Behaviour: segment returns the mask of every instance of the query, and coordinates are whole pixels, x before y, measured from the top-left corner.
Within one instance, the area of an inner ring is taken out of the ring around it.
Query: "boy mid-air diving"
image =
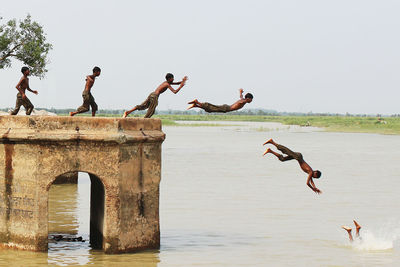
[[[130,110],[124,112],[123,117],[124,118],[125,118],[131,113],[136,110],[143,110],[148,109],[148,110],[144,118],[149,118],[153,115],[158,104],[158,99],[160,94],[164,93],[167,89],[169,89],[175,94],[177,94],[185,84],[188,78],[187,76],[184,76],[181,82],[173,82],[174,78],[173,74],[169,73],[165,76],[166,80],[166,81],[159,85],[154,92],[152,92],[142,104],[136,106]],[[176,90],[170,85],[180,85]]]
[[[102,70],[98,67],[94,67],[93,70],[93,74],[86,77],[86,81],[85,88],[82,94],[83,102],[83,104],[79,107],[78,108],[76,112],[70,112],[70,116],[73,116],[77,114],[82,113],[89,111],[89,110],[91,106],[92,112],[92,116],[94,117],[98,108],[94,98],[91,93],[91,90],[94,84],[96,77],[100,76]]]
[[[233,104],[231,105],[223,104],[225,105],[216,105],[206,102],[201,103],[196,99],[190,102],[188,102],[188,104],[192,104],[186,109],[196,108],[200,108],[204,110],[209,113],[216,112],[221,113],[225,113],[241,109],[245,104],[250,103],[251,103],[253,99],[253,95],[251,93],[247,93],[244,98],[243,95],[243,89],[239,89],[240,97],[240,99]]]
[[[277,157],[282,162],[294,159],[297,160],[301,168],[304,172],[308,174],[307,182],[307,186],[309,186],[315,193],[319,194],[323,193],[314,185],[313,178],[317,178],[316,179],[320,178],[321,174],[320,170],[315,170],[315,171],[305,162],[301,153],[292,151],[286,147],[282,145],[276,143],[271,139],[268,140],[268,141],[263,144],[271,144],[273,145],[284,154],[288,156],[284,156],[276,152],[269,148],[265,151],[264,155],[268,153],[271,153]]]
[[[33,90],[30,89],[29,84],[29,80],[28,75],[29,77],[30,72],[29,68],[24,66],[25,67],[22,67],[21,71],[23,75],[19,82],[16,86],[16,88],[18,91],[15,109],[11,111],[10,115],[17,115],[20,109],[21,105],[24,106],[24,107],[26,111],[26,115],[30,115],[33,110],[34,107],[30,101],[27,97],[25,93],[26,91],[27,90],[37,95],[38,93],[37,91]]]

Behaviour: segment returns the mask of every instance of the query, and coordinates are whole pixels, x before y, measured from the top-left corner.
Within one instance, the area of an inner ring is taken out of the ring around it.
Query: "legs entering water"
[[[352,230],[350,227],[346,226],[342,226],[343,229],[346,230],[349,236],[350,243],[351,242],[353,241]],[[354,219],[353,221],[356,227],[356,237],[360,239],[361,239],[360,234],[360,229],[362,228]]]
[[[360,236],[360,232],[359,234],[361,227],[354,219],[353,221],[356,227],[356,236],[359,237]]]
[[[347,231],[349,238],[350,242],[354,241],[353,240],[352,233],[351,234],[352,229],[346,226],[342,226],[343,229]]]

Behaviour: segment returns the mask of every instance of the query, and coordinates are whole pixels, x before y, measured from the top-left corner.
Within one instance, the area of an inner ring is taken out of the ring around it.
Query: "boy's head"
[[[96,65],[93,69],[93,75],[97,77],[98,76],[100,75],[101,71],[102,70],[98,67]]]
[[[167,82],[170,83],[172,83],[174,80],[174,75],[170,73],[167,73],[165,77]]]
[[[29,68],[25,66],[21,68],[21,70],[22,74],[28,76],[30,72]]]
[[[315,170],[313,173],[313,178],[317,178],[317,179],[321,177],[321,172],[319,170]]]
[[[251,93],[247,93],[245,96],[245,98],[247,101],[247,103],[251,103],[253,99],[253,95]]]

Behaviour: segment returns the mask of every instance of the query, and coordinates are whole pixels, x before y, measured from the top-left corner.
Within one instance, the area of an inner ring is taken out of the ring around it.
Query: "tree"
[[[22,21],[17,22],[14,18],[5,24],[0,26],[0,69],[11,67],[11,59],[14,58],[21,61],[30,68],[32,75],[42,78],[47,71],[46,66],[48,62],[47,56],[52,47],[51,43],[46,43],[46,37],[41,25],[36,22],[31,20],[31,16],[28,14],[26,18]]]

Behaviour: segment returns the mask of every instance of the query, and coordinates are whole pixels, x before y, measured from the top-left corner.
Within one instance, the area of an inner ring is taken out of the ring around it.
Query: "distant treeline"
[[[356,114],[344,113],[346,114],[338,113],[316,113],[310,112],[306,113],[298,112],[279,112],[274,110],[258,109],[246,109],[228,113],[231,115],[244,115],[279,116],[338,116],[361,117],[400,117],[400,114],[385,115],[379,114]],[[154,114],[163,115],[201,115],[210,114],[200,110],[159,110]],[[70,109],[40,108],[36,108],[39,110],[46,110],[46,111],[61,115],[62,114],[69,114],[67,113],[77,110],[75,109]],[[119,109],[100,109],[97,114],[114,115],[122,115],[125,110]],[[147,111],[135,111],[135,114],[145,114]],[[7,112],[12,108],[2,108],[1,111]]]

